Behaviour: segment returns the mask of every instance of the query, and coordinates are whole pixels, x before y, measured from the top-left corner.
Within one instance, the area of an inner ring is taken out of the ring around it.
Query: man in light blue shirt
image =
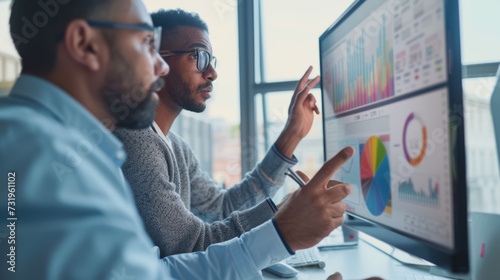
[[[272,219],[238,238],[208,247],[205,252],[177,255],[160,259],[145,231],[134,204],[131,192],[119,168],[126,157],[120,142],[109,132],[115,127],[144,128],[151,125],[158,100],[156,93],[161,87],[160,76],[168,74],[168,65],[158,56],[159,30],[152,27],[151,19],[140,0],[98,0],[48,1],[14,0],[10,20],[11,34],[22,59],[23,70],[9,97],[0,99],[0,180],[8,185],[7,192],[2,188],[2,201],[8,204],[8,242],[0,243],[2,255],[7,252],[7,266],[0,269],[0,279],[261,279],[260,270],[289,256],[296,250],[311,247],[341,224],[345,206],[341,201],[352,189],[345,183],[327,189],[327,183],[332,174],[352,156],[354,150],[349,146],[327,163],[308,184],[291,195]]]

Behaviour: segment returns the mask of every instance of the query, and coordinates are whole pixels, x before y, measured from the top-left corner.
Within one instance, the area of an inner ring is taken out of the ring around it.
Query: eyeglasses
[[[155,51],[159,53],[161,38],[161,33],[162,29],[160,26],[156,27],[146,24],[137,24],[117,23],[113,22],[95,21],[86,21],[90,26],[97,27],[109,28],[122,29],[126,29],[144,31],[148,31],[153,33],[153,37],[151,42],[154,46]]]
[[[196,49],[182,50],[177,50],[173,51],[163,50],[159,52],[162,58],[164,58],[177,55],[191,53],[196,53],[197,65],[197,69],[201,72],[205,72],[208,68],[210,64],[211,64],[214,69],[216,68],[217,61],[216,57],[211,54],[211,53],[204,49],[198,48],[194,48]]]

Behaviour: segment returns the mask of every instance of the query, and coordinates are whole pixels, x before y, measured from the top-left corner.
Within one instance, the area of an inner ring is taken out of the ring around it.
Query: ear
[[[69,55],[73,60],[89,70],[93,72],[101,70],[103,57],[107,52],[107,45],[104,41],[101,34],[89,26],[86,21],[80,19],[71,21],[66,28],[65,32],[64,43],[66,49]]]

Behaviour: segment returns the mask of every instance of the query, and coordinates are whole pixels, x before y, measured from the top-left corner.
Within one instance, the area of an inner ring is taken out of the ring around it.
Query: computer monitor
[[[458,0],[360,0],[354,2],[344,14],[326,30],[319,40],[322,83],[322,95],[325,160],[332,158],[343,146],[353,146],[356,150],[354,156],[334,175],[334,179],[350,183],[354,190],[344,201],[348,206],[347,214],[355,219],[346,219],[345,223],[409,253],[425,259],[452,272],[468,272],[468,257],[467,211],[461,65]]]

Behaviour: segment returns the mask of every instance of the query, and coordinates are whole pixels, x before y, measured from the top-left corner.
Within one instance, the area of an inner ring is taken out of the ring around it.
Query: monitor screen
[[[458,0],[361,0],[356,2],[320,37],[320,56],[321,66],[325,160],[329,159],[345,146],[353,146],[357,152],[332,178],[353,185],[353,191],[344,201],[348,206],[348,213],[357,219],[346,222],[386,242],[455,272],[468,270],[467,237],[467,217],[461,76],[460,45],[458,17]]]

